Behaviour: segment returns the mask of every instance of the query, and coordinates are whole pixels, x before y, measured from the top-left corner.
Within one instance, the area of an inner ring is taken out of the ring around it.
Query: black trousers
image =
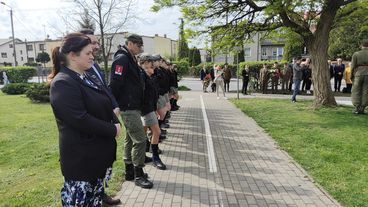
[[[243,80],[242,93],[245,94],[247,93],[247,89],[249,80],[248,79],[244,79],[246,80]]]
[[[334,89],[335,93],[336,91],[340,92],[341,84],[342,80],[342,76],[338,75],[334,76]]]

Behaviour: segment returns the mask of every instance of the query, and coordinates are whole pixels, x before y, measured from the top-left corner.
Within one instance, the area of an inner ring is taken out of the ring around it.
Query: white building
[[[38,53],[47,52],[51,59],[52,50],[56,47],[61,45],[61,39],[53,40],[48,39],[41,41],[22,41],[16,38],[16,56],[18,65],[23,65],[27,63],[35,63]],[[165,35],[162,37],[156,34],[155,36],[142,36],[144,47],[144,52],[152,54],[160,54],[167,58],[175,58],[177,51],[177,41],[169,38]],[[4,66],[4,62],[7,65],[14,65],[13,49],[12,42],[12,38],[8,39],[0,39],[0,66]],[[131,33],[123,32],[121,33],[117,33],[111,41],[111,48],[109,54],[109,64],[112,64],[113,56],[117,49],[119,44],[124,44],[127,36]],[[105,39],[105,44],[108,45],[110,36],[107,34]],[[46,63],[46,67],[52,67],[52,61]],[[101,37],[98,34],[97,37]]]

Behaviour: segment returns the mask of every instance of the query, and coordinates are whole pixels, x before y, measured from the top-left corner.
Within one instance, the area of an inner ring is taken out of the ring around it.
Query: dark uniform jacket
[[[64,67],[55,77],[51,83],[50,92],[50,101],[56,120],[59,132],[59,144],[61,171],[66,180],[73,180],[95,182],[97,178],[104,178],[107,168],[111,166],[116,157],[116,139],[115,141],[116,129],[114,123],[120,123],[113,112],[112,101],[105,91],[97,87],[93,87],[81,79],[76,72]]]
[[[116,56],[111,69],[110,88],[117,101],[121,111],[132,110],[137,110],[141,111],[143,102],[144,90],[144,80],[145,74],[143,70],[139,67],[135,59],[125,46],[123,46],[119,54]]]
[[[335,64],[337,65],[334,65],[334,75],[335,77],[339,77],[342,78],[345,70],[345,65],[343,64],[339,65]]]
[[[154,72],[154,76],[156,80],[158,88],[158,91],[159,95],[163,95],[169,91],[170,89],[170,81],[169,76],[164,68],[156,68]]]
[[[178,88],[178,84],[177,73],[175,70],[171,70],[173,71],[170,71],[169,76],[170,74],[170,87]]]
[[[159,98],[157,87],[155,82],[155,78],[151,76],[152,77],[150,77],[146,75],[145,83],[144,102],[143,101],[142,116],[143,116],[153,111],[155,111],[157,110],[157,106],[158,96]]]
[[[249,70],[244,69],[242,72],[243,81],[244,80],[249,80]]]

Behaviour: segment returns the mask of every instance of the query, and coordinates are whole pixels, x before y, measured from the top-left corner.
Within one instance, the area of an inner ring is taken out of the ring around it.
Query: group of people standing
[[[124,147],[125,180],[134,180],[135,184],[143,188],[152,188],[153,184],[148,175],[142,170],[146,162],[153,162],[154,166],[161,170],[165,170],[166,166],[161,160],[159,154],[163,151],[158,148],[159,141],[165,139],[166,130],[160,128],[169,128],[168,121],[171,111],[180,109],[177,104],[178,96],[177,74],[173,65],[159,55],[144,54],[138,57],[143,51],[143,41],[141,36],[133,34],[128,36],[125,42],[115,54],[111,70],[110,84],[106,83],[105,75],[94,60],[100,48],[99,43],[92,30],[85,29],[79,32],[69,34],[64,37],[61,45],[53,50],[52,55],[53,69],[48,78],[50,86],[50,99],[59,132],[59,146],[61,170],[64,178],[64,184],[61,191],[62,206],[102,206],[103,203],[112,205],[120,203],[120,199],[114,199],[104,193],[111,175],[113,163],[116,159],[116,139],[121,135],[122,126],[118,117],[121,116],[126,132]],[[152,158],[146,156],[146,151],[149,151],[149,143],[151,147]],[[150,140],[147,135],[148,128],[151,135]]]
[[[202,88],[203,92],[208,93],[207,89],[211,82],[211,86],[212,92],[216,92],[217,98],[218,99],[220,99],[219,94],[219,89],[221,88],[224,100],[225,99],[227,99],[225,92],[229,92],[229,88],[231,77],[232,76],[231,69],[227,66],[229,65],[225,63],[224,68],[220,65],[214,64],[212,69],[208,70],[205,64],[203,67],[200,72],[200,78],[202,82]]]

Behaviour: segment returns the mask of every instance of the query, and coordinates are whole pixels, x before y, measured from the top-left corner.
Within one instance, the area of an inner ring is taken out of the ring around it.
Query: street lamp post
[[[16,59],[16,51],[15,44],[14,31],[13,16],[13,11],[12,7],[8,6],[10,5],[5,4],[5,2],[0,1],[0,4],[2,4],[8,7],[9,7],[10,11],[11,24],[12,34],[13,49],[14,65],[16,66],[18,65]]]

